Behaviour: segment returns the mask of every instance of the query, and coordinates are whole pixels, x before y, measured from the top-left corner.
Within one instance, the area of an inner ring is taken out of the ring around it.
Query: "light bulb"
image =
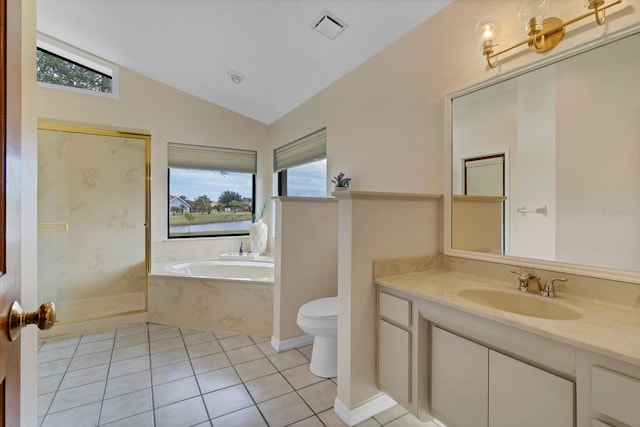
[[[484,18],[477,23],[475,28],[475,32],[476,36],[483,47],[483,53],[486,54],[487,50],[491,49],[495,46],[494,42],[497,38],[500,31],[500,24],[498,18],[494,16],[489,16]]]
[[[526,30],[529,35],[534,34],[542,30],[542,23],[548,9],[549,4],[549,0],[524,0],[521,4],[518,13],[518,17],[525,25]]]

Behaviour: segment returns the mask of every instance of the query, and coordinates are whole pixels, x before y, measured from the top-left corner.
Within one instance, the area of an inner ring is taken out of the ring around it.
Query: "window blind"
[[[274,151],[274,171],[277,172],[286,169],[326,158],[326,127],[311,134],[292,142],[277,148]]]
[[[256,173],[257,151],[250,150],[194,145],[168,142],[168,163],[169,167],[186,169],[215,170],[230,172]]]

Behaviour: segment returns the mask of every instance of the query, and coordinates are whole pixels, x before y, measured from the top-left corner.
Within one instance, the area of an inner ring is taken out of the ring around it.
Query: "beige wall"
[[[167,240],[167,167],[166,142],[176,142],[227,147],[234,147],[258,150],[257,207],[270,195],[271,187],[272,152],[268,145],[268,126],[170,87],[126,69],[120,68],[119,73],[120,78],[119,99],[115,99],[79,94],[53,89],[38,88],[38,117],[42,118],[149,131],[152,139],[151,156],[151,233],[153,261],[161,260],[155,254],[175,259],[189,257],[192,251],[193,241]],[[221,240],[203,239],[200,244],[214,244],[221,251],[207,254],[211,256],[239,247],[240,238]]]
[[[315,299],[338,295],[338,205],[335,199],[282,197],[275,200],[276,212],[274,306],[273,336],[278,342],[304,335],[297,325],[297,313],[301,305]]]

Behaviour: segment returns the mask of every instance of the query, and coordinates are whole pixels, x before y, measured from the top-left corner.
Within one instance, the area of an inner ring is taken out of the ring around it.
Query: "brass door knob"
[[[56,313],[55,304],[52,302],[45,302],[34,312],[25,312],[17,301],[14,301],[11,306],[9,313],[9,319],[8,323],[9,327],[9,337],[11,341],[14,341],[20,334],[21,329],[27,325],[36,324],[40,330],[46,330],[51,328],[55,324]]]

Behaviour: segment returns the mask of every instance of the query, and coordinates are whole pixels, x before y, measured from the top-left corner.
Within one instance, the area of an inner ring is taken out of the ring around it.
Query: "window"
[[[317,197],[327,197],[326,146],[326,127],[311,134],[274,150],[274,170],[278,175],[278,196]]]
[[[117,97],[117,67],[114,65],[40,34],[37,38],[36,61],[36,75],[39,85],[48,88],[60,89],[83,93],[112,97]]]
[[[257,151],[172,143],[168,143],[169,182],[168,209],[168,237],[173,238],[247,235],[254,213],[256,160]]]

